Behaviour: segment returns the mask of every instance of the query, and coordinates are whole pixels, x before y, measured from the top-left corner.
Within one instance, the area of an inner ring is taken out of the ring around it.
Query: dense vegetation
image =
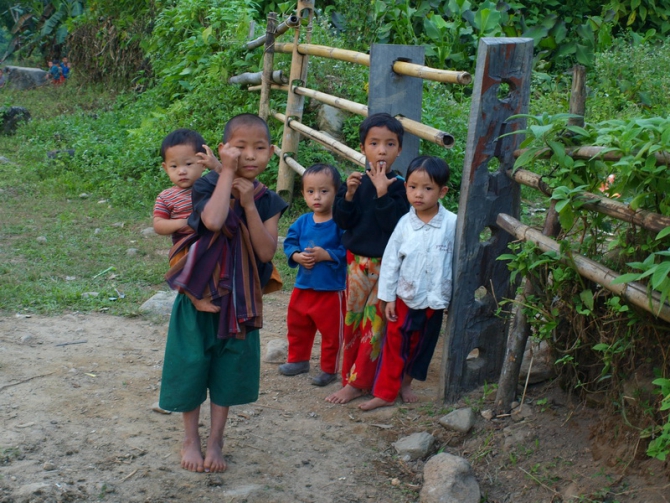
[[[656,0],[561,2],[557,1],[503,2],[367,0],[317,1],[318,15],[314,24],[313,43],[363,50],[373,41],[425,45],[431,66],[472,70],[477,42],[483,36],[530,36],[537,41],[527,145],[533,153],[549,147],[552,159],[542,161],[529,154],[519,164],[542,174],[553,189],[562,224],[562,254],[541,253],[531,245],[516,247],[509,267],[536,282],[536,294],[525,305],[537,336],[548,340],[559,353],[566,384],[590,397],[606,396],[650,445],[648,453],[663,460],[670,452],[669,327],[598,286],[582,279],[565,259],[573,252],[595,257],[667,298],[670,288],[667,232],[653,234],[582,209],[582,193],[596,192],[611,173],[616,175],[606,194],[634,207],[670,216],[667,167],[648,160],[653,153],[670,151],[670,104],[670,47],[662,42],[669,30],[670,3]],[[68,55],[74,62],[73,78],[66,86],[25,92],[1,91],[3,105],[28,105],[35,119],[0,146],[0,153],[21,168],[3,167],[2,198],[29,193],[59,205],[66,199],[94,218],[147,220],[155,195],[169,184],[159,167],[158,147],[164,134],[177,127],[197,128],[211,145],[217,144],[226,118],[239,112],[257,112],[258,96],[225,83],[230,75],[259,69],[262,53],[241,50],[253,22],[260,34],[267,11],[290,12],[295,4],[241,0],[43,1],[17,3],[1,0],[0,50],[12,53],[13,61],[39,65],[50,58]],[[21,241],[23,234],[35,237],[28,218],[1,231],[22,251],[25,261],[50,258],[54,269],[78,266],[90,280],[65,284],[53,278],[63,272],[28,273],[18,281],[7,266],[0,266],[0,290],[7,310],[109,309],[107,301],[84,299],[81,294],[94,288],[104,267],[78,254],[76,241],[63,238],[61,251],[49,258],[34,242]],[[426,123],[450,132],[457,138],[457,146],[448,152],[424,143],[422,151],[445,156],[455,171],[447,205],[456,208],[469,106],[469,90],[426,83],[423,116]],[[367,71],[345,64],[311,58],[309,86],[365,103]],[[112,242],[109,254],[128,269],[115,285],[135,301],[160,281],[163,263],[120,258],[125,249]],[[580,129],[566,127],[570,66],[580,62],[588,67],[587,125]],[[624,154],[620,162],[574,161],[564,149],[578,144],[598,144]],[[302,141],[299,157],[304,166],[318,159],[349,168],[320,148]],[[655,384],[625,399],[624,387],[643,369]],[[67,235],[68,225],[82,220],[65,212],[55,216],[54,232]],[[343,127],[347,143],[356,147],[359,118],[351,116]],[[274,160],[262,180],[273,186],[277,167]],[[47,150],[75,150],[75,154],[46,159]],[[106,203],[95,208],[80,201],[82,193]],[[524,189],[524,198],[535,206],[548,204]],[[273,108],[284,110],[285,95],[273,94]],[[307,105],[305,122],[314,123],[315,108]],[[277,55],[277,67],[288,69],[288,57]],[[292,208],[293,217],[305,209],[298,199]],[[280,138],[280,125],[271,123],[274,138]],[[82,242],[96,247],[90,232]]]

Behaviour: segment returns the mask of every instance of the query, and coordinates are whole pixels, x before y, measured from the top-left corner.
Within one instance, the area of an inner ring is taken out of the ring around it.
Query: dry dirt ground
[[[259,402],[232,408],[226,431],[225,454],[230,468],[223,474],[194,474],[179,468],[179,450],[182,428],[180,414],[164,415],[150,410],[158,396],[166,321],[71,313],[56,317],[0,317],[0,502],[162,502],[166,501],[279,502],[418,502],[424,460],[405,462],[398,459],[391,444],[401,436],[425,430],[436,437],[435,451],[442,450],[467,457],[473,465],[482,490],[482,502],[557,502],[571,494],[582,494],[580,501],[669,502],[668,467],[659,461],[646,460],[639,445],[626,439],[623,430],[600,428],[597,413],[567,399],[555,385],[541,385],[527,391],[535,415],[514,426],[510,419],[487,421],[480,417],[468,436],[447,432],[437,420],[450,409],[437,402],[439,354],[435,357],[427,383],[417,383],[420,403],[362,413],[356,407],[360,401],[343,406],[329,404],[322,399],[338,387],[336,383],[322,389],[310,385],[308,374],[290,378],[278,375],[276,365],[263,363]],[[262,333],[263,343],[284,335],[287,292],[266,296],[266,325]],[[488,405],[482,389],[454,405],[485,409]],[[312,375],[317,371],[318,345],[313,356]],[[201,430],[206,434],[209,416],[203,413]]]

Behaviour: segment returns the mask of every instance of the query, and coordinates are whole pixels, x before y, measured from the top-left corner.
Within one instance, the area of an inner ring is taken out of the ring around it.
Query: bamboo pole
[[[304,44],[300,44],[296,51],[300,54],[317,56],[359,64],[370,67],[370,55],[354,51],[318,45]],[[276,52],[289,53],[293,53],[296,49],[293,43],[276,43]]]
[[[426,140],[446,148],[453,148],[455,141],[453,135],[416,121],[400,116],[396,116],[403,126],[406,131]],[[294,86],[292,91],[303,96],[312,98],[324,103],[346,111],[366,117],[368,116],[368,106],[359,103],[315,90],[299,86]],[[289,86],[273,85],[271,89],[287,92],[290,90]],[[252,86],[247,89],[250,91],[256,91],[260,89],[258,86]]]
[[[393,71],[398,74],[444,83],[458,84],[463,85],[469,85],[472,81],[472,77],[470,73],[463,71],[442,70],[403,61],[396,61],[393,66]]]
[[[277,154],[280,159],[284,159],[288,166],[301,176],[303,175],[306,168],[297,162],[294,158],[287,155],[285,157],[282,151],[279,147],[275,147],[275,154]]]
[[[298,16],[292,13],[287,19],[277,26],[275,32],[275,38],[280,35],[286,32],[292,28],[296,28],[299,22]],[[266,42],[267,30],[266,34],[257,38],[257,39],[250,41],[245,44],[245,49],[249,51],[261,46]]]
[[[665,302],[661,305],[659,292],[652,292],[651,296],[648,295],[645,285],[637,282],[618,284],[613,284],[612,281],[620,276],[618,273],[584,256],[576,254],[571,254],[569,262],[575,266],[580,275],[599,284],[608,290],[623,297],[632,304],[653,314],[664,321],[670,322],[670,305]],[[518,239],[535,243],[543,251],[551,251],[561,254],[560,244],[536,230],[523,224],[511,216],[500,213],[495,221],[498,226]],[[561,262],[568,262],[567,258]]]
[[[670,225],[670,217],[644,210],[633,210],[626,205],[617,201],[592,193],[585,192],[580,197],[587,202],[582,207],[589,210],[595,211],[626,222],[636,225],[653,232],[659,232]],[[552,189],[543,181],[541,176],[526,170],[519,169],[512,173],[510,169],[506,175],[519,183],[539,190],[548,196],[552,196]]]
[[[472,77],[468,72],[462,71],[442,70],[407,62],[400,61],[396,61],[392,68],[395,73],[444,83],[467,85],[472,82]],[[299,54],[318,56],[348,62],[359,64],[370,67],[370,56],[364,53],[325,46],[308,44],[300,44],[298,50]],[[276,48],[277,52],[291,53],[294,49],[293,44],[287,43],[277,43]]]
[[[289,128],[300,133],[304,136],[319,143],[331,151],[362,167],[365,167],[366,157],[362,154],[342,143],[325,134],[311,128],[297,121],[296,119],[288,118],[283,114],[276,112],[271,112],[272,117],[285,124],[285,128]]]
[[[274,49],[275,35],[277,27],[277,17],[275,12],[270,12],[267,17],[266,38],[264,50],[263,66],[259,110],[259,116],[267,122],[269,114],[269,107],[271,86],[273,79]]]
[[[263,72],[259,71],[260,72],[246,72],[229,78],[228,83],[242,85],[255,85],[262,84]],[[280,70],[276,70],[271,73],[270,78],[270,82],[277,84],[287,84],[289,80],[287,76]]]
[[[294,179],[295,173],[288,165],[285,160],[286,156],[296,155],[298,149],[300,136],[295,130],[287,126],[285,120],[281,148],[285,155],[280,158],[277,181],[277,193],[285,200],[290,203],[293,197]],[[301,27],[302,22],[298,22],[295,30],[289,82],[294,85],[300,84],[305,85],[307,76],[308,56],[300,54],[297,50],[300,41]],[[288,93],[285,117],[300,120],[302,117],[305,98],[295,93]],[[305,38],[308,43],[311,41],[312,23],[314,12],[314,0],[298,0],[296,13],[300,16],[305,16],[307,20],[307,26]],[[277,50],[277,43],[274,50]]]
[[[566,153],[575,159],[586,160],[597,158],[604,161],[615,162],[622,159],[623,154],[612,151],[602,152],[609,147],[595,146],[585,146],[581,147],[566,148]],[[655,152],[654,155],[656,159],[656,165],[670,165],[670,152]],[[550,148],[538,150],[535,159],[546,159],[550,158],[553,152]],[[516,149],[513,154],[516,159],[523,154],[529,149]]]

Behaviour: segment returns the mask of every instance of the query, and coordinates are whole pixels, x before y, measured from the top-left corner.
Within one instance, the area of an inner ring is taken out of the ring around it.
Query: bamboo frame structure
[[[278,25],[275,32],[275,37],[280,35],[288,31],[289,29],[298,27],[299,21],[298,15],[292,14],[287,17],[287,19]],[[265,44],[266,40],[267,30],[265,34],[259,37],[254,40],[248,42],[245,46],[245,50],[252,50]]]
[[[275,146],[275,153],[279,158],[284,160],[289,167],[298,174],[302,176],[306,169],[306,168],[299,163],[292,157],[288,155],[284,155],[281,149]]]
[[[612,284],[612,281],[620,276],[618,273],[590,259],[578,254],[571,254],[570,261],[576,268],[580,275],[601,285],[612,292],[623,297],[632,304],[653,314],[664,321],[670,322],[670,305],[666,302],[661,304],[660,295],[654,292],[649,296],[645,286],[636,282],[617,284]],[[535,229],[523,224],[516,219],[501,212],[496,219],[496,224],[509,233],[521,240],[534,242],[542,251],[551,251],[560,253],[560,244]]]
[[[594,158],[610,162],[617,162],[623,158],[622,154],[612,151],[604,152],[607,147],[593,146],[582,146],[584,147],[566,148],[566,154],[574,159],[585,160],[590,160]],[[654,155],[656,159],[656,165],[670,165],[670,152],[655,152]],[[550,148],[540,149],[535,157],[537,159],[545,159],[550,158],[553,152]],[[524,154],[529,149],[519,149],[514,151],[514,157],[517,158]]]
[[[307,137],[319,143],[331,151],[364,168],[366,161],[365,156],[344,144],[323,133],[309,127],[292,118],[288,118],[283,114],[276,112],[269,114],[279,121],[284,123],[286,127],[298,132]]]
[[[452,148],[455,144],[455,139],[451,134],[402,116],[396,116],[403,126],[405,131],[445,148]],[[299,86],[293,86],[292,91],[297,94],[315,99],[321,102],[346,111],[360,115],[364,117],[368,117],[368,106],[359,103],[315,90]],[[271,85],[272,89],[287,92],[291,91],[288,85]],[[247,89],[252,92],[259,90],[260,86],[252,86]]]
[[[644,210],[632,210],[627,205],[611,199],[591,193],[585,192],[580,196],[587,202],[581,207],[598,212],[629,223],[634,224],[651,231],[659,232],[670,225],[670,217],[651,212]],[[507,170],[507,175],[518,183],[539,190],[548,196],[552,196],[552,189],[543,181],[541,176],[526,170],[520,169],[513,172]]]
[[[393,71],[398,74],[415,77],[438,82],[465,85],[471,84],[472,80],[472,76],[468,72],[462,71],[442,70],[407,62],[397,61],[393,65]],[[370,56],[359,52],[318,45],[308,44],[300,44],[297,49],[298,53],[305,55],[312,55],[359,64],[370,67]],[[293,44],[289,43],[277,43],[275,48],[277,52],[289,53],[294,51]]]

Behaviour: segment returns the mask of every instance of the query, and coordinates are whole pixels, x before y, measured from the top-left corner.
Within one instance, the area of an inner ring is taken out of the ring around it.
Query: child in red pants
[[[400,219],[384,251],[379,281],[378,298],[387,304],[384,309],[387,320],[386,333],[372,391],[374,398],[358,406],[364,411],[394,404],[399,392],[404,402],[419,401],[411,387],[413,379],[425,380],[440,331],[443,313],[449,307],[452,291],[452,261],[457,217],[442,206],[440,200],[448,191],[449,168],[446,162],[436,157],[422,156],[413,160],[408,167],[406,182],[407,197],[411,207],[410,212]]]
[[[323,387],[337,379],[339,354],[343,333],[346,305],[344,292],[346,284],[346,251],[341,240],[342,232],[332,219],[332,208],[336,193],[341,183],[341,176],[334,167],[326,164],[314,164],[303,173],[303,196],[312,213],[304,214],[290,227],[284,242],[284,250],[291,267],[299,267],[294,289],[289,303],[287,317],[288,335],[288,362],[279,366],[279,372],[284,375],[291,376],[309,372],[312,348],[317,328],[321,334],[321,373],[312,379],[312,384]]]

